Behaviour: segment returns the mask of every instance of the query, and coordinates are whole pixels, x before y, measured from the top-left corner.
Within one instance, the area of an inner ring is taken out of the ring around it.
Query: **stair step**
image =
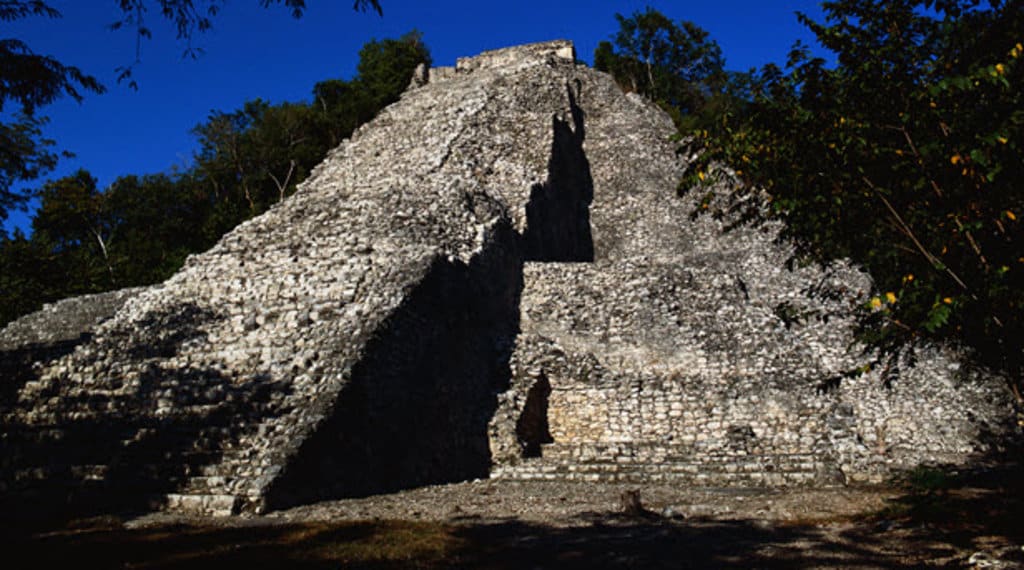
[[[243,498],[236,495],[220,494],[193,494],[175,493],[166,495],[165,506],[167,510],[191,514],[198,514],[218,516],[230,516],[239,512],[244,502]]]

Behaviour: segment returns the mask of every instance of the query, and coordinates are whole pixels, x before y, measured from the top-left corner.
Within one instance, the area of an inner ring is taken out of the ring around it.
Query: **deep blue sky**
[[[120,16],[115,0],[50,0],[64,15],[60,20],[33,18],[5,25],[0,36],[22,39],[35,51],[90,72],[108,86],[107,94],[87,96],[81,104],[65,99],[41,110],[52,120],[45,133],[77,157],[63,160],[52,179],[84,167],[92,172],[104,187],[120,175],[162,172],[190,162],[195,142],[189,131],[213,110],[233,111],[245,101],[258,97],[274,102],[305,100],[317,80],[353,76],[359,48],[368,40],[398,36],[414,28],[421,31],[437,65],[452,65],[455,58],[509,45],[560,38],[574,40],[579,57],[590,62],[594,48],[616,30],[615,13],[631,14],[649,5],[676,20],[691,20],[710,32],[722,47],[729,69],[743,70],[770,62],[782,63],[795,39],[814,44],[811,35],[796,21],[795,10],[821,20],[818,0],[571,0],[516,0],[501,2],[458,0],[382,0],[385,15],[352,12],[350,0],[309,0],[305,17],[294,21],[281,7],[261,9],[257,0],[231,0],[214,22],[214,29],[193,39],[193,45],[206,51],[197,61],[181,58],[185,45],[175,40],[172,28],[155,13],[148,17],[155,38],[142,44],[142,63],[136,68],[137,92],[116,83],[115,68],[135,60],[135,37],[130,31],[111,32],[107,26]],[[28,215],[15,212],[4,226],[28,228]]]

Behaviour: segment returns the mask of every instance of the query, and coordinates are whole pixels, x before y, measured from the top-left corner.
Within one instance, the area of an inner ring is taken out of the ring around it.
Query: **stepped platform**
[[[832,484],[874,480],[924,462],[964,462],[1017,430],[1010,396],[998,377],[966,366],[952,347],[920,347],[917,366],[884,383],[878,372],[844,380],[841,373],[868,361],[852,342],[852,311],[871,289],[867,277],[850,266],[786,268],[790,252],[772,226],[724,231],[729,221],[690,216],[697,204],[674,191],[686,161],[677,151],[672,120],[655,105],[620,89],[610,77],[576,63],[571,42],[557,41],[490,52],[434,74],[424,70],[403,97],[331,153],[292,196],[232,231],[164,283],[146,289],[67,303],[93,307],[61,326],[62,311],[47,310],[0,331],[0,508],[164,508],[216,514],[254,513],[312,502],[485,477],[674,482],[706,486]]]

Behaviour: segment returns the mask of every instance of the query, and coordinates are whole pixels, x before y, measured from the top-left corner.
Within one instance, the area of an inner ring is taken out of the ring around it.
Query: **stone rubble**
[[[870,281],[853,266],[784,268],[790,252],[772,227],[725,232],[722,220],[689,217],[697,204],[673,191],[686,160],[677,155],[670,118],[643,98],[622,93],[610,77],[576,64],[571,42],[558,41],[500,50],[417,73],[404,96],[331,153],[292,197],[235,229],[162,285],[124,293],[123,305],[99,326],[81,322],[75,345],[3,380],[0,490],[6,497],[89,501],[150,501],[173,510],[231,515],[475,478],[641,481],[702,486],[832,484],[871,481],[924,462],[963,462],[1014,430],[1012,401],[1000,380],[962,365],[959,353],[949,348],[921,348],[918,361],[887,388],[877,372],[831,384],[829,380],[866,360],[851,343],[851,308],[864,300]],[[0,333],[0,362],[6,362],[27,340],[20,320]]]

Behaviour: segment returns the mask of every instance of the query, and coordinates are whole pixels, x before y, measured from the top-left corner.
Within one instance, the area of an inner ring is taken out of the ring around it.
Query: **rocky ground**
[[[848,516],[855,513],[882,509],[893,494],[892,490],[880,489],[776,490],[741,489],[695,489],[615,484],[479,480],[466,483],[427,487],[389,495],[325,502],[270,514],[265,519],[285,521],[309,521],[387,519],[446,521],[462,523],[489,523],[512,520],[558,528],[568,528],[623,510],[623,493],[639,490],[642,507],[652,516],[677,521],[700,519],[728,520],[799,521],[814,522]]]
[[[600,484],[482,481],[424,488],[387,495],[324,502],[256,517],[204,519],[159,514],[96,517],[34,527],[12,523],[5,531],[4,549],[9,555],[34,561],[32,567],[146,568],[279,567],[312,568],[700,568],[720,567],[755,568],[1024,568],[1023,479],[1019,468],[999,467],[958,474],[923,472],[901,485],[861,488],[765,490],[741,489],[688,489]],[[623,497],[638,489],[642,510],[637,510]]]

